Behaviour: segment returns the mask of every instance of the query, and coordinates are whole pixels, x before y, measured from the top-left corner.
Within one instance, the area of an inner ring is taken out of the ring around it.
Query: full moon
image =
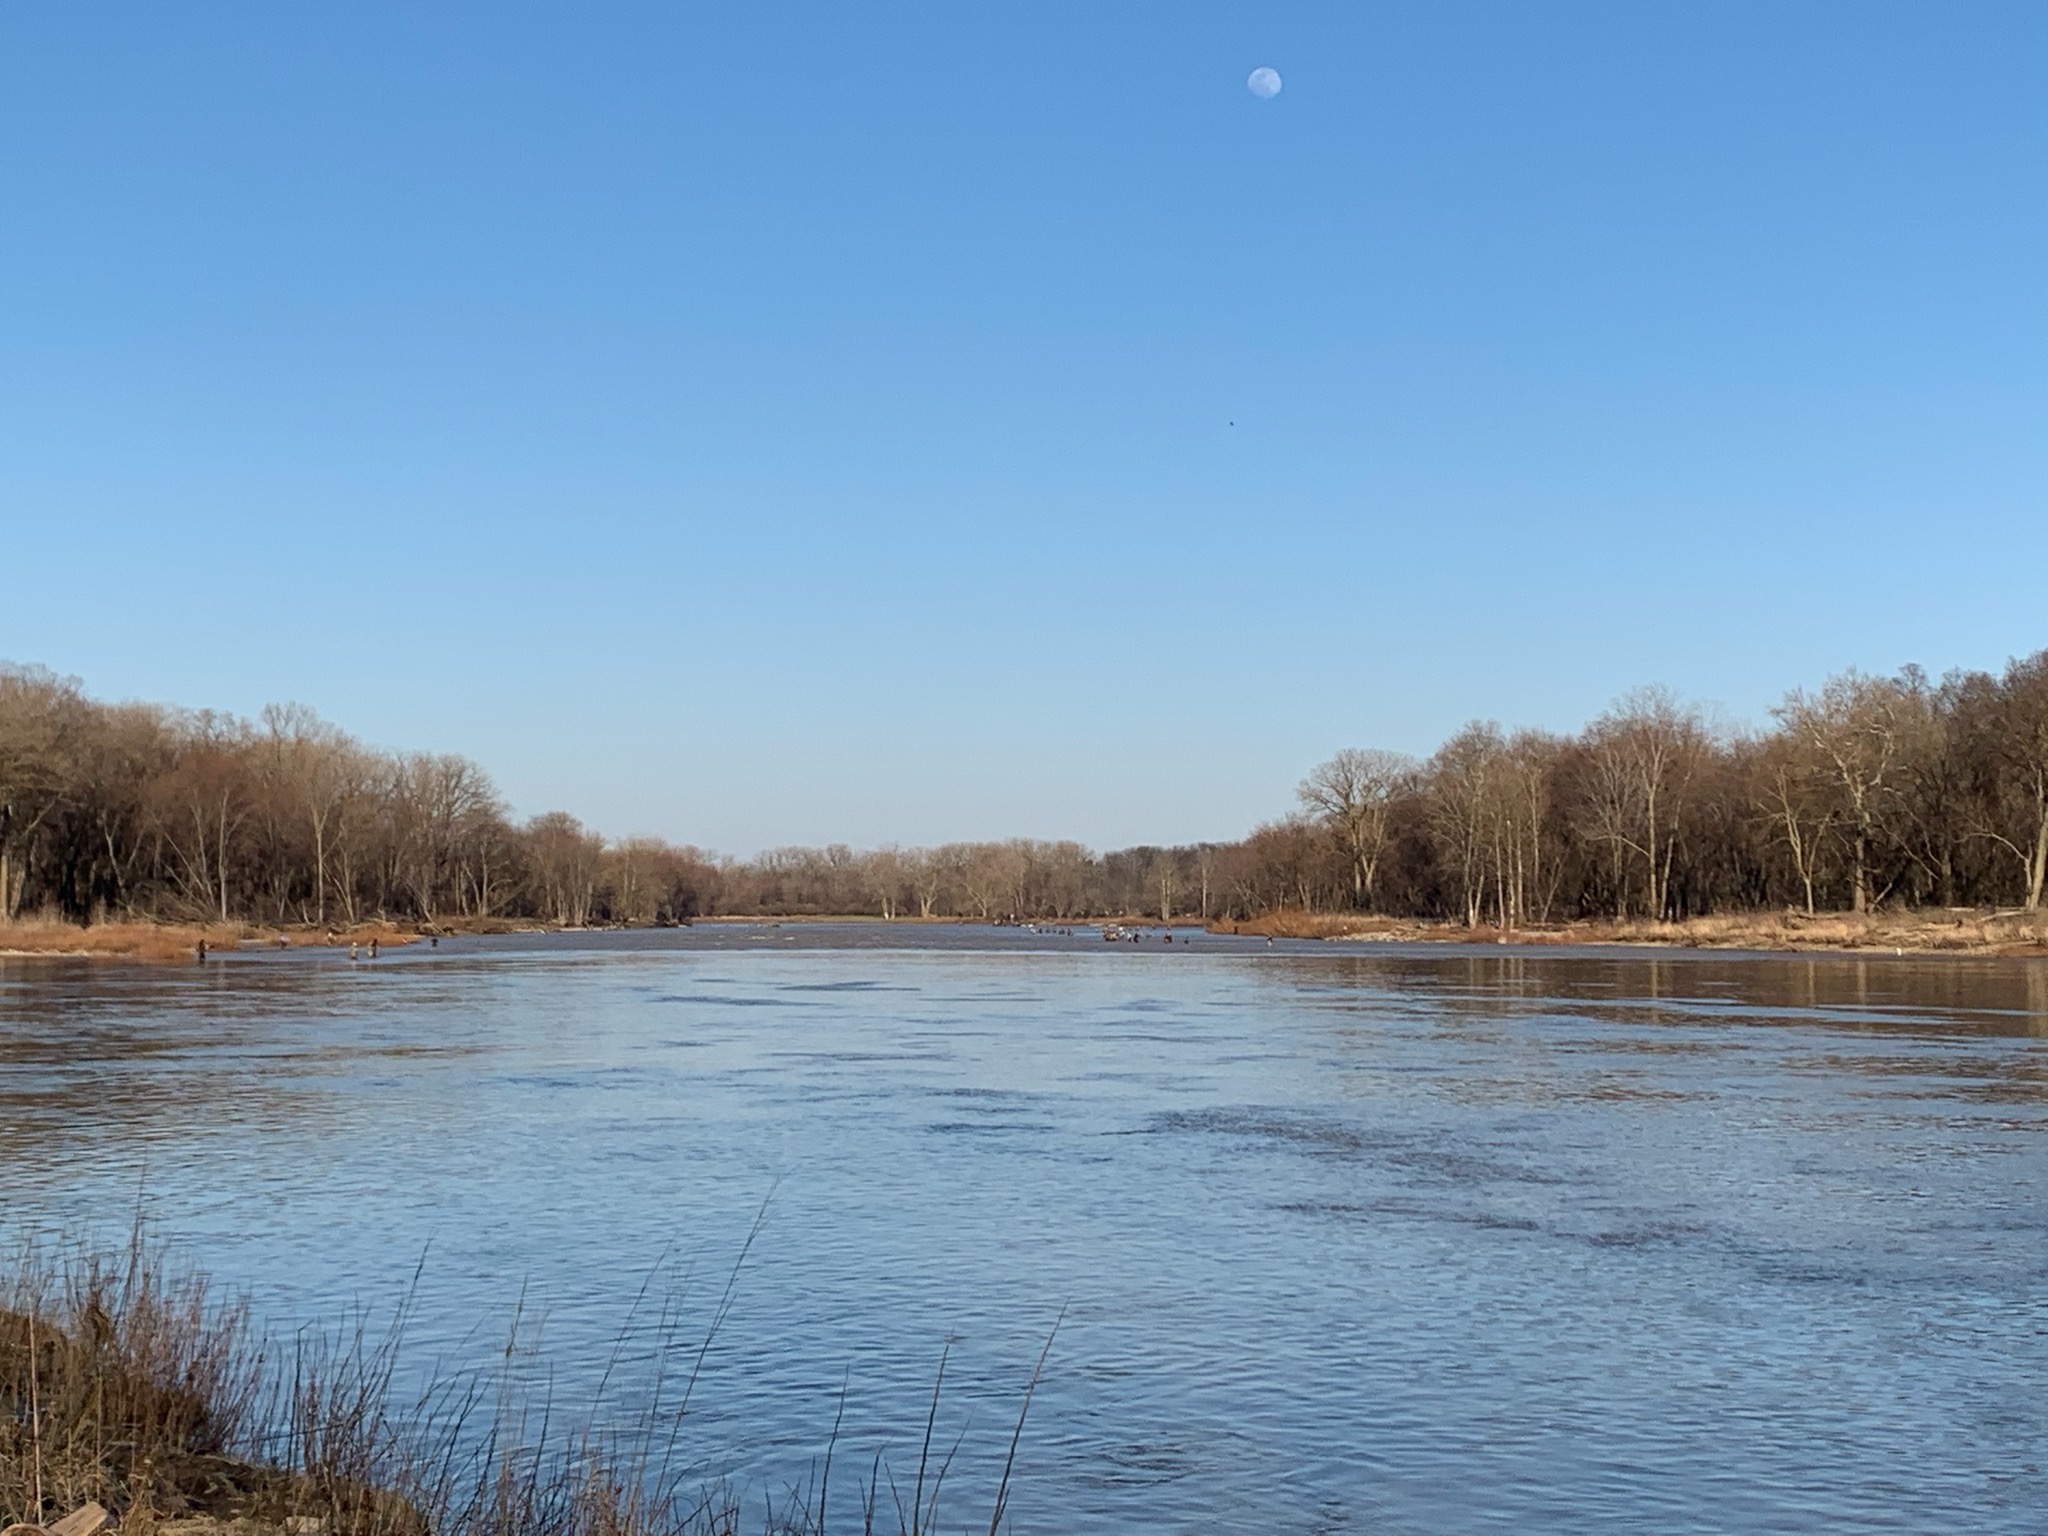
[[[1247,80],[1247,86],[1251,93],[1262,99],[1269,99],[1279,94],[1283,85],[1282,78],[1276,70],[1264,66],[1254,69]]]

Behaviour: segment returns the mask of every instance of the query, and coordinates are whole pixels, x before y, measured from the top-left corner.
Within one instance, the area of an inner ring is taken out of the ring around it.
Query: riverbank
[[[1443,921],[1283,909],[1251,919],[1211,921],[1206,930],[1219,934],[1355,942],[1494,944],[1534,947],[1611,945],[1724,950],[2048,957],[2048,913],[1976,910],[1887,911],[1872,914],[1732,913],[1665,923],[1607,920],[1528,926],[1508,930]],[[82,926],[56,920],[30,919],[0,926],[0,958],[87,958],[190,964],[203,942],[209,953],[256,949],[404,947],[439,935],[577,932],[530,920],[493,918],[422,923],[379,921],[332,928],[132,921]],[[697,920],[710,925],[759,926],[876,923],[882,920],[870,914],[720,916]],[[1192,917],[1165,923],[1155,916],[1135,915],[1116,919],[1064,919],[1060,926],[1089,926],[1110,920],[1125,928],[1184,928],[1196,923]],[[975,926],[968,917],[901,917],[890,921],[909,928]]]
[[[1874,952],[1925,955],[2048,956],[2048,914],[1978,910],[1885,911],[1871,914],[1774,912],[1724,914],[1669,923],[1612,920],[1529,926],[1505,931],[1487,925],[1472,929],[1457,923],[1287,909],[1240,922],[1211,924],[1215,932],[1357,942],[1431,942],[1504,944],[1537,947],[1605,945],[1798,952]]]
[[[614,1366],[629,1335],[658,1358],[639,1406],[613,1426],[604,1389],[579,1411],[517,1375],[530,1343],[516,1314],[509,1327],[500,1373],[447,1371],[405,1388],[403,1315],[381,1336],[359,1316],[330,1331],[301,1327],[286,1341],[255,1330],[248,1297],[223,1297],[202,1272],[168,1265],[161,1249],[139,1237],[123,1252],[21,1250],[0,1261],[0,1533],[15,1536],[339,1536],[736,1536],[743,1524],[765,1536],[824,1536],[834,1444],[825,1445],[817,1486],[752,1492],[727,1481],[698,1487],[679,1443],[689,1393],[725,1313],[717,1311],[704,1335],[686,1335],[673,1293],[651,1331],[628,1320],[611,1353]],[[938,1528],[940,1467],[929,1437],[912,1470],[920,1495],[915,1520],[888,1519],[901,1536]],[[884,1489],[895,1490],[885,1454],[876,1450],[866,1476],[851,1476],[866,1531],[882,1531]],[[1003,1524],[1016,1451],[1013,1438],[989,1528]],[[1043,1353],[1023,1393],[1015,1433],[1019,1438],[1045,1362]]]
[[[142,919],[104,922],[83,926],[57,918],[31,917],[0,924],[0,958],[46,957],[105,958],[160,962],[188,962],[197,958],[202,942],[210,954],[241,949],[364,948],[373,943],[384,949],[401,947],[439,936],[558,931],[550,924],[503,918],[437,918],[433,923],[381,919],[333,925],[274,925],[244,922],[202,923]]]
[[[375,941],[381,949],[414,943],[426,935],[419,926],[368,921],[343,928],[287,928],[241,923],[108,922],[85,927],[59,920],[28,919],[0,926],[0,957],[83,957],[165,962],[192,961],[203,944],[213,953],[244,948],[277,948],[366,946]]]
[[[0,1521],[20,1521],[14,1530],[92,1532],[108,1526],[143,1536],[425,1536],[429,1525],[414,1503],[367,1480],[379,1457],[380,1416],[365,1399],[351,1408],[345,1388],[368,1380],[361,1371],[298,1373],[287,1391],[272,1370],[275,1349],[250,1331],[247,1303],[220,1300],[201,1275],[174,1271],[139,1243],[124,1255],[71,1254],[51,1263],[31,1253],[0,1270]],[[348,1363],[345,1356],[307,1356],[319,1366]],[[282,1454],[264,1455],[265,1440],[284,1446]]]

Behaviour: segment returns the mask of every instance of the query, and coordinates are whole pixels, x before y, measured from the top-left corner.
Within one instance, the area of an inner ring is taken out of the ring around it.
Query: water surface
[[[1067,1311],[1021,1457],[1014,1529],[1024,1533],[1884,1530],[2041,1532],[2048,1516],[2048,967],[2036,962],[1465,951],[1233,941],[1122,945],[996,930],[797,925],[453,943],[352,965],[337,956],[244,957],[189,970],[39,961],[0,967],[0,1194],[8,1221],[31,1228],[119,1230],[135,1206],[282,1326],[394,1301],[425,1254],[413,1336],[421,1358],[481,1359],[523,1294],[561,1397],[589,1387],[651,1269],[686,1278],[689,1317],[707,1319],[764,1200],[767,1212],[697,1392],[688,1447],[701,1473],[772,1486],[804,1476],[847,1392],[846,1445],[909,1465],[940,1350],[952,1340],[943,1433],[966,1433],[946,1528],[981,1522],[1020,1386],[1057,1314]]]

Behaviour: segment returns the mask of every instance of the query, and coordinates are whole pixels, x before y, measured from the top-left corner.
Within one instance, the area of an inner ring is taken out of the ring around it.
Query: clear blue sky
[[[739,853],[780,842],[1073,834],[1098,845],[1229,836],[1286,807],[1301,772],[1344,744],[1424,751],[1469,717],[1573,728],[1633,683],[1663,681],[1744,721],[1840,667],[1988,666],[2048,644],[2048,5],[2020,4],[941,4],[9,6],[0,10],[0,655],[80,675],[95,693],[236,708],[302,699],[379,746],[459,750],[484,762],[522,813],[563,806],[609,832],[652,831]],[[1260,64],[1286,79],[1270,102],[1245,89]]]

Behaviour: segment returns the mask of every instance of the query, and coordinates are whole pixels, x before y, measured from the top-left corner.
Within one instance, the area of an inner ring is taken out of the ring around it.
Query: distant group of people
[[[1068,937],[1074,936],[1075,930],[1070,926],[1048,925],[1035,922],[1018,922],[1014,919],[997,919],[993,926],[1022,926],[1028,932],[1038,935]],[[1143,929],[1126,929],[1121,924],[1105,923],[1100,929],[1104,942],[1121,942],[1140,943],[1143,937]],[[1174,932],[1170,928],[1162,936],[1162,943],[1175,943]],[[1180,941],[1184,944],[1193,943],[1191,938],[1183,936]]]
[[[359,961],[366,958],[373,961],[380,956],[380,940],[374,936],[366,940],[351,940],[348,945],[348,958],[352,961]],[[203,937],[196,942],[194,953],[196,961],[202,964],[206,962],[211,951],[208,941]],[[274,940],[275,946],[280,951],[288,949],[292,942],[286,933],[279,932]],[[430,947],[438,949],[439,935],[427,935]],[[327,936],[338,943],[339,936],[330,930]]]

